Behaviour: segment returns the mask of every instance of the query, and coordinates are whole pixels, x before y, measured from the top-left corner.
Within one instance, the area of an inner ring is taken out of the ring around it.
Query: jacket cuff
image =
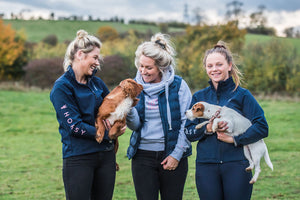
[[[184,152],[181,150],[177,148],[173,149],[175,150],[169,155],[171,156],[177,160],[178,161],[180,161]]]
[[[205,136],[206,135],[212,135],[214,133],[212,132],[207,132],[206,128],[204,131]]]

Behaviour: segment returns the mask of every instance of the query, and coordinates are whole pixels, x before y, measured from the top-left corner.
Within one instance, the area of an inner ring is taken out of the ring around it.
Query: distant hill
[[[75,38],[77,30],[82,29],[86,30],[91,34],[96,34],[98,29],[102,26],[109,26],[113,27],[120,33],[126,32],[131,29],[141,32],[145,33],[150,30],[155,33],[160,31],[159,27],[154,25],[130,24],[126,24],[115,22],[88,21],[77,21],[63,20],[59,21],[47,20],[4,20],[4,24],[10,24],[16,30],[24,30],[26,34],[28,41],[35,42],[39,42],[47,36],[51,34],[55,34],[60,42],[63,42],[67,40],[72,40]],[[265,35],[247,34],[246,37],[246,44],[253,42],[264,42],[274,38],[274,37]],[[300,39],[292,38],[287,38],[275,37],[276,39],[284,40],[286,42],[291,43],[296,46],[299,54],[300,54]],[[173,28],[169,28],[169,32],[177,32],[184,30],[181,28]]]
[[[141,32],[145,33],[150,30],[155,33],[160,31],[158,26],[153,25],[131,24],[126,24],[114,22],[87,21],[77,21],[63,20],[59,21],[49,20],[4,20],[4,24],[10,24],[16,30],[24,30],[26,34],[28,41],[35,42],[39,42],[47,36],[51,34],[55,34],[60,42],[68,40],[72,40],[76,37],[76,33],[79,29],[83,29],[92,34],[96,34],[99,27],[105,26],[109,26],[113,27],[120,33],[125,32],[131,29]],[[168,29],[171,32],[176,32],[181,31],[184,29],[176,28],[172,28],[172,27]]]

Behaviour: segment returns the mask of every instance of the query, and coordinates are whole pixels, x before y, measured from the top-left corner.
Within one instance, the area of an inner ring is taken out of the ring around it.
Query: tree
[[[292,44],[285,41],[274,38],[272,40],[263,42],[253,42],[248,44],[245,48],[242,53],[244,55],[243,66],[240,68],[245,75],[243,79],[247,81],[247,88],[256,93],[263,92],[268,94],[275,93],[287,92],[291,94],[299,94],[300,90],[300,60],[297,54],[297,49]]]
[[[4,78],[7,71],[10,71],[9,68],[14,66],[12,66],[16,59],[23,53],[25,41],[25,36],[19,35],[17,34],[15,30],[12,29],[10,24],[7,25],[6,26],[0,18],[0,80]]]
[[[229,21],[235,21],[238,26],[239,18],[241,17],[243,9],[242,11],[241,7],[243,6],[243,3],[238,1],[233,1],[227,4],[226,5],[227,9],[228,9],[226,13],[226,19]]]
[[[292,27],[288,27],[290,28],[286,28],[284,31],[284,32],[286,35],[286,37],[291,37],[292,38],[294,34],[294,28]]]
[[[204,24],[204,22],[206,18],[203,14],[203,10],[201,8],[197,7],[193,9],[193,22],[194,20],[196,25],[200,25]]]
[[[161,33],[168,33],[168,24],[166,23],[159,23],[159,28]]]
[[[253,28],[261,27],[265,27],[265,26],[267,22],[267,20],[265,16],[264,15],[264,11],[266,7],[264,5],[260,5],[258,8],[258,11],[251,14],[250,15],[250,27]]]
[[[258,11],[254,12],[250,14],[250,24],[248,28],[247,26],[247,32],[250,33],[258,34],[271,35],[275,35],[276,33],[275,29],[273,28],[266,27],[267,22],[267,18],[264,15],[264,11],[266,7],[263,5],[259,5],[258,7]]]
[[[119,35],[116,29],[112,27],[108,26],[102,26],[104,27],[100,27],[97,32],[98,36],[99,37],[101,41],[111,41],[116,39],[119,38]]]
[[[52,12],[50,14],[50,19],[53,20],[54,20],[55,16],[55,14],[56,13]]]
[[[212,48],[219,40],[223,40],[225,42],[230,43],[230,49],[234,52],[240,52],[244,43],[244,38],[246,31],[238,28],[235,22],[228,22],[227,24],[223,25],[210,26],[206,25],[200,26],[188,26],[186,29],[186,34],[182,37],[176,38],[176,46],[178,58],[177,71],[188,83],[191,89],[197,89],[205,87],[207,84],[208,79],[202,66],[202,60],[206,49]]]

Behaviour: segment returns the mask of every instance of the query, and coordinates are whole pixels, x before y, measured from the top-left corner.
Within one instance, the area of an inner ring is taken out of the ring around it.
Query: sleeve
[[[184,128],[186,120],[185,112],[189,107],[191,100],[192,97],[191,92],[187,84],[184,80],[182,80],[180,88],[178,94],[179,95],[181,119],[181,128],[180,128],[176,146],[175,147],[173,151],[170,155],[177,160],[180,161],[181,158],[183,154],[191,145],[184,132]]]
[[[195,126],[198,124],[203,122],[205,120],[203,119],[195,119],[192,121],[188,119],[187,119],[185,124],[185,128],[184,130],[186,137],[187,135],[188,140],[192,142],[201,140],[202,139],[206,136],[205,132],[206,128],[206,125],[199,129],[195,129]],[[198,102],[197,95],[197,93],[193,95],[191,103],[189,107],[190,108],[196,103]]]
[[[126,123],[129,129],[134,130],[132,131],[136,131],[141,125],[140,119],[137,111],[136,108],[132,108],[128,114],[126,118]]]
[[[56,111],[57,120],[58,120],[60,128],[58,129],[63,129],[68,134],[77,137],[95,139],[96,129],[94,124],[90,124],[86,123],[82,120],[80,111],[74,98],[73,97],[72,91],[66,86],[62,84],[56,86],[50,95],[50,98]]]
[[[247,118],[251,121],[252,125],[246,130],[246,132],[238,136],[235,136],[234,139],[236,145],[245,145],[253,143],[268,136],[268,125],[263,110],[251,93],[247,90],[245,93],[243,100],[242,107],[242,112],[246,118]]]

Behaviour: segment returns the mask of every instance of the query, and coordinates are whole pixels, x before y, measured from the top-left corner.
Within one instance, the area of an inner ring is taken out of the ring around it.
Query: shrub
[[[108,87],[113,87],[117,85],[124,79],[129,78],[133,78],[135,75],[136,70],[130,70],[129,67],[125,64],[127,63],[126,59],[119,55],[110,55],[112,56],[108,56],[103,59],[103,64],[100,71],[99,71],[95,74],[102,79]]]
[[[300,72],[300,60],[298,56],[296,48],[291,44],[279,40],[274,39],[262,43],[254,42],[246,46],[243,52],[244,56],[244,60],[242,69],[245,74],[244,78],[245,78],[247,85],[248,89],[254,92],[263,92],[271,94],[276,92],[282,93],[286,93],[286,92],[291,94],[300,92],[300,80],[299,76]]]
[[[57,36],[53,34],[46,36],[42,41],[43,43],[48,44],[52,46],[56,46],[56,45],[58,41]]]
[[[65,43],[59,43],[54,46],[52,46],[48,44],[42,43],[44,42],[40,42],[34,46],[32,54],[32,59],[52,58],[60,57],[64,57],[67,48],[67,44]]]
[[[24,83],[30,86],[35,86],[43,89],[52,87],[55,81],[58,77],[64,73],[63,68],[63,58],[50,58],[46,59],[38,59],[30,61],[24,68],[25,74],[24,79]]]
[[[102,42],[105,41],[111,41],[116,39],[119,38],[119,34],[118,34],[117,30],[109,26],[102,26],[104,27],[100,27],[97,32],[98,36]]]

